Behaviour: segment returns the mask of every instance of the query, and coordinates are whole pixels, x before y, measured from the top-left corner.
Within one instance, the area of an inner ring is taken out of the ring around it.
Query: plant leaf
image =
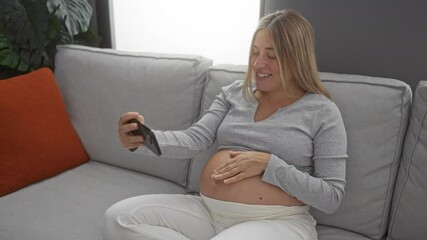
[[[99,36],[95,30],[90,27],[89,27],[88,31],[84,32],[81,33],[74,37],[74,44],[85,45],[91,46],[94,47],[99,47],[102,40],[102,37]]]
[[[0,65],[5,65],[1,63],[8,57],[8,56],[13,49],[11,47],[9,42],[6,37],[2,34],[0,32]],[[10,67],[9,65],[8,67]]]
[[[50,13],[54,13],[58,18],[65,21],[66,27],[71,37],[78,34],[78,33],[87,31],[92,13],[92,9],[87,0],[75,0],[71,1],[67,0],[47,0],[46,5]]]
[[[30,0],[24,0],[20,1],[14,0],[10,0],[6,1],[2,0],[3,3],[0,11],[1,17],[2,15],[1,22],[4,27],[6,36],[14,47],[18,47],[41,48],[46,45],[48,40],[47,35],[49,13],[48,12],[45,5],[45,0],[40,0],[36,1]]]
[[[0,34],[0,64],[1,66],[5,66],[12,69],[16,69],[22,72],[27,72],[30,68],[29,64],[22,60],[19,55],[18,52],[13,49],[10,43],[7,39],[3,34]]]

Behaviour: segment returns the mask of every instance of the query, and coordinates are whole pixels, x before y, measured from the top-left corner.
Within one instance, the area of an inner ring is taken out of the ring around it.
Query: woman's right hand
[[[142,115],[141,115],[137,112],[128,112],[121,115],[118,124],[118,132],[119,138],[123,147],[128,149],[135,148],[143,146],[144,139],[143,136],[137,135],[139,136],[135,136],[130,132],[137,129],[138,128],[137,123],[128,123],[128,121],[132,119],[136,119],[143,123],[144,123],[144,119]]]

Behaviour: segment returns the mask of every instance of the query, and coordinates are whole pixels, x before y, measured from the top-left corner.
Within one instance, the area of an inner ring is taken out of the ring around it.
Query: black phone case
[[[144,142],[144,146],[151,150],[152,152],[158,156],[162,155],[161,154],[161,151],[159,145],[155,136],[151,129],[136,119],[132,119],[127,123],[137,123],[139,129],[132,131],[133,136],[134,135],[141,135],[143,136],[145,140]],[[138,148],[131,148],[130,151],[134,151]]]

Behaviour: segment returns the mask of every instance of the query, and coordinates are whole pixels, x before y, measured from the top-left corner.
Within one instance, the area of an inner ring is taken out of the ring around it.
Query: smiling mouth
[[[272,76],[272,74],[264,73],[257,73],[257,75],[256,73],[257,77],[262,78],[267,78],[271,76]]]

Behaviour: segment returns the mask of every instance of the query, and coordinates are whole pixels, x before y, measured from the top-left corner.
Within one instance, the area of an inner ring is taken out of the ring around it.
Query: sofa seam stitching
[[[99,51],[84,47],[85,48],[79,47],[75,47],[72,45],[59,45],[61,46],[57,46],[62,49],[71,50],[101,54],[109,55],[113,56],[122,57],[145,58],[155,59],[176,60],[180,60],[192,62],[199,62],[200,60],[199,58],[191,55],[178,57],[180,56],[171,57],[173,56],[156,56],[142,55],[144,54],[155,54],[157,53],[149,52],[139,52],[140,55],[133,55],[124,51],[121,51],[117,53],[106,51]]]
[[[410,155],[408,162],[408,166],[405,170],[404,168],[405,175],[405,179],[404,177],[403,183],[399,190],[399,194],[397,197],[396,205],[394,209],[395,210],[390,213],[391,214],[389,224],[389,226],[393,226],[395,220],[397,209],[400,204],[401,197],[405,189],[408,178],[409,180],[410,171],[409,171],[412,166],[413,157],[417,144],[418,146],[421,130],[424,128],[422,127],[427,115],[427,111],[424,111],[421,123],[418,129],[417,128],[416,140],[411,150]]]
[[[194,156],[191,158],[189,158],[187,169],[187,172],[185,182],[185,188],[188,193],[191,174],[191,169]],[[198,79],[199,81],[199,76],[197,76],[197,74],[196,63],[201,63],[201,61],[194,63],[193,66],[192,65],[193,75],[196,75],[197,77],[195,83],[194,81],[192,85],[193,91],[193,103],[195,103],[197,99],[196,94],[196,88],[195,84]],[[194,104],[192,108],[193,113],[192,114],[192,122],[190,125],[190,126],[196,122],[197,122],[200,115],[200,111],[199,114],[199,116],[196,116],[196,105],[198,104]],[[203,92],[201,96],[202,98],[203,94]]]
[[[396,164],[396,161],[398,161],[398,156],[397,151],[395,151],[392,163],[390,164],[388,173],[389,173],[388,181],[384,203],[382,212],[381,217],[381,219],[378,231],[382,235],[381,231],[383,224],[384,226],[384,215],[386,211],[386,206],[388,203],[386,202],[387,198],[391,196],[389,210],[390,210],[389,214],[391,215],[392,198],[394,190],[390,192],[391,187],[393,179],[391,177],[392,169],[392,165]],[[396,149],[398,149],[399,141],[401,139],[402,135],[402,129],[404,121],[404,111],[405,105],[404,96],[406,92],[407,91],[403,91],[401,95],[401,102],[402,102],[400,110],[401,113],[398,135],[396,143]],[[393,185],[395,184],[397,178],[398,170],[397,168],[396,174]],[[389,225],[389,221],[387,221],[387,225],[385,228],[386,233]],[[403,147],[402,147],[400,156],[402,156],[403,151]],[[403,145],[404,143],[404,138],[402,143]],[[388,219],[390,219],[390,216],[388,216]],[[409,122],[408,120],[408,124],[409,126]],[[408,130],[408,125],[407,128]],[[400,165],[400,160],[399,163]]]
[[[376,83],[359,81],[355,81],[343,80],[325,79],[321,79],[321,81],[326,82],[344,83],[353,84],[361,84],[374,86],[378,86],[390,88],[395,89],[403,90],[404,93],[407,88],[407,86],[405,85],[391,85],[384,83]],[[393,80],[398,81],[395,79],[390,79],[388,80]]]

